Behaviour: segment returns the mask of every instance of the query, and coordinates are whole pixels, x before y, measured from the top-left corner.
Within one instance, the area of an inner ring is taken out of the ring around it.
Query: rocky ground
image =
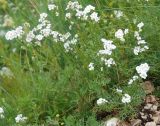
[[[149,81],[146,81],[143,85],[143,87],[147,95],[146,96],[144,100],[144,104],[143,102],[141,106],[139,109],[140,110],[135,119],[133,119],[126,121],[122,121],[117,118],[112,118],[108,120],[104,123],[104,126],[160,126],[160,98],[157,97],[151,94],[154,92],[154,88],[153,84]]]

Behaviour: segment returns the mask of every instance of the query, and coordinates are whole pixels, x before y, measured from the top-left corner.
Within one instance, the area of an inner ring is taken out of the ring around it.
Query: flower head
[[[122,103],[130,103],[131,101],[131,96],[127,94],[123,94],[125,95],[122,97]]]
[[[23,116],[24,115],[20,114],[16,116],[15,119],[16,123],[24,123],[27,119],[27,117],[23,117]]]
[[[136,70],[140,77],[144,79],[146,79],[147,75],[148,70],[149,72],[150,67],[147,63],[143,63],[145,64],[142,64],[136,67]]]
[[[94,70],[94,63],[90,63],[88,66],[88,67],[90,71]]]
[[[99,98],[97,101],[97,104],[98,106],[103,105],[108,102],[107,100],[103,98]]]

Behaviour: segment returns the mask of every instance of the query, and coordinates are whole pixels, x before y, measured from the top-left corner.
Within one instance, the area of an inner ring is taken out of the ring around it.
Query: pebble
[[[152,105],[153,104],[149,104],[149,103],[145,105],[144,108],[144,109],[148,110],[151,109]]]
[[[157,116],[153,116],[152,118],[153,120],[156,124],[159,123],[159,117]]]
[[[155,103],[157,101],[155,97],[156,96],[151,95],[147,95],[149,96],[146,96],[145,101],[147,103]]]
[[[156,123],[154,122],[148,122],[144,125],[147,126],[156,126]]]
[[[145,120],[147,119],[147,115],[145,115],[140,117]]]
[[[151,111],[157,111],[158,106],[154,105],[151,107]]]
[[[104,125],[105,126],[117,126],[119,122],[119,119],[117,118],[112,118],[108,120],[107,120]]]
[[[131,126],[139,126],[140,125],[142,121],[140,119],[136,119],[132,121],[131,122]]]
[[[145,81],[143,85],[143,88],[147,95],[148,94],[149,94],[153,92],[154,91],[154,87],[152,83],[149,81]]]

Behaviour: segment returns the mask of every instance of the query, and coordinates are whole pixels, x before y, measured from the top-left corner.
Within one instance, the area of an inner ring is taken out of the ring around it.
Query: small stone
[[[152,118],[153,120],[156,124],[159,123],[159,117],[157,116],[153,116]]]
[[[147,119],[147,115],[145,115],[140,117],[145,120]]]
[[[152,83],[149,81],[145,81],[143,85],[143,88],[147,95],[148,94],[149,94],[153,92],[154,91],[154,87]]]
[[[156,126],[156,123],[154,122],[148,122],[144,125],[147,126]]]
[[[160,124],[160,111],[156,111],[153,115],[152,119],[158,124]]]
[[[108,120],[107,120],[104,125],[105,126],[117,126],[119,122],[119,119],[117,118],[112,118]]]
[[[142,122],[140,119],[136,119],[132,121],[131,122],[131,126],[140,126]]]
[[[152,118],[153,117],[152,114],[149,114],[149,117]]]
[[[139,113],[141,114],[139,115],[144,116],[144,113],[142,112]]]
[[[149,96],[146,96],[145,101],[147,103],[155,103],[157,101],[155,97],[156,96],[151,95],[147,95]]]
[[[158,106],[154,105],[151,107],[151,111],[157,111]]]
[[[144,109],[148,110],[152,108],[151,107],[154,105],[148,103],[148,105],[147,103],[144,107]]]

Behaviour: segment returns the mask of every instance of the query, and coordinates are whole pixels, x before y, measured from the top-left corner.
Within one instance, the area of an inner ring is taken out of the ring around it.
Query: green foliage
[[[159,1],[153,0],[146,2],[143,0],[131,0],[127,3],[126,0],[78,0],[84,6],[90,4],[95,6],[97,11],[101,17],[101,21],[99,23],[95,24],[89,21],[82,21],[74,19],[75,23],[74,27],[71,33],[79,35],[79,41],[74,48],[74,51],[66,53],[62,43],[55,43],[53,39],[50,37],[44,40],[41,46],[38,46],[34,44],[28,45],[23,41],[24,38],[11,41],[11,42],[5,40],[4,35],[0,38],[0,68],[5,66],[10,68],[14,75],[14,78],[0,77],[0,94],[1,98],[0,103],[0,107],[3,106],[5,113],[5,119],[0,120],[0,126],[15,125],[15,118],[18,114],[23,113],[23,115],[28,117],[27,124],[29,125],[48,125],[59,126],[63,125],[70,126],[98,126],[102,123],[96,120],[97,113],[106,112],[115,112],[118,117],[125,120],[128,116],[132,117],[136,116],[137,108],[142,102],[145,95],[140,85],[142,79],[129,86],[127,84],[129,79],[134,75],[136,66],[142,62],[146,62],[151,65],[151,70],[147,79],[152,80],[157,85],[159,84],[160,72],[160,31],[160,21],[160,12]],[[49,20],[54,24],[54,29],[64,33],[68,31],[69,22],[65,21],[65,9],[66,5],[69,0],[55,0],[55,3],[60,7],[60,16],[56,17],[53,13],[49,12],[47,8],[49,1],[41,0],[7,0],[2,0],[3,5],[0,9],[0,12],[2,19],[0,19],[0,26],[2,30],[6,32],[8,30],[25,23],[29,23],[31,28],[37,25],[40,12],[47,12],[49,16]],[[113,40],[118,49],[112,53],[117,65],[110,69],[100,62],[100,57],[97,56],[97,52],[102,48],[101,38],[105,38]],[[150,48],[148,51],[143,53],[138,56],[134,56],[132,49],[135,45],[134,31],[137,30],[136,25],[133,20],[135,19],[139,22],[144,22],[145,25],[141,34],[148,43]],[[130,29],[129,34],[125,37],[126,41],[124,44],[115,38],[114,34],[119,28],[123,29],[128,28]],[[121,93],[117,93],[115,89],[119,87],[126,93],[131,96],[131,103],[125,104],[121,102],[122,95]],[[110,101],[106,104],[101,106],[97,106],[96,101],[100,96]],[[120,19],[115,18],[114,14],[114,10],[122,10],[125,16]],[[4,22],[3,17],[8,14],[14,22],[9,22],[7,26],[3,26]],[[95,63],[95,71],[88,71],[88,65],[91,61]],[[30,31],[29,27],[24,25],[25,27],[25,31]],[[104,120],[113,115],[110,115],[103,118]],[[105,68],[101,71],[102,66]],[[16,48],[16,52],[12,51]]]

